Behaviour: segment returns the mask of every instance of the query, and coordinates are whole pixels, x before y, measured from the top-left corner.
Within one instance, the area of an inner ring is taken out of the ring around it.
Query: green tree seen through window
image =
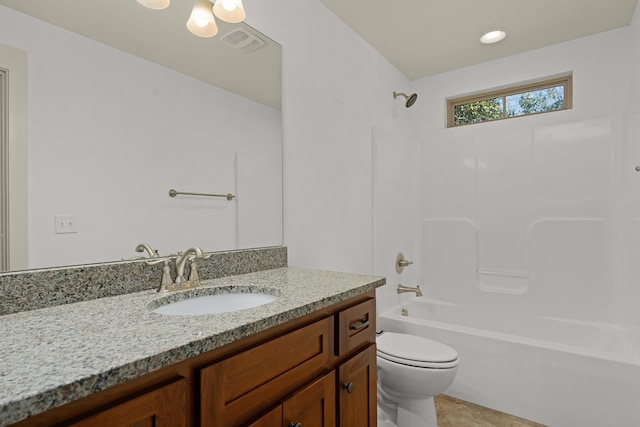
[[[507,113],[507,117],[512,117],[550,111],[559,110],[564,108],[564,86],[557,86],[539,90],[512,95],[506,97]]]
[[[496,98],[464,104],[454,106],[454,121],[456,125],[476,123],[491,120],[499,119],[503,117],[503,98]]]
[[[562,78],[555,78],[548,81],[528,86],[524,85],[499,91],[487,92],[486,97],[478,96],[448,100],[448,126],[457,126],[514,117],[522,116],[571,108],[572,79],[570,75]]]

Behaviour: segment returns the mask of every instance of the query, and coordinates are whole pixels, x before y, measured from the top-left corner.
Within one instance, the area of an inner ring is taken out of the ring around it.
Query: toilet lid
[[[386,332],[377,337],[377,349],[380,356],[389,360],[409,365],[430,367],[431,366],[441,364],[451,367],[453,361],[457,365],[458,354],[454,349],[444,344],[422,337],[399,333],[390,332]]]

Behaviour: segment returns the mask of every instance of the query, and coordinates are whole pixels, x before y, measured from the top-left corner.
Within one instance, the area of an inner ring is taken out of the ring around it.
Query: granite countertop
[[[369,291],[385,284],[385,278],[288,267],[204,281],[206,287],[246,284],[268,287],[281,296],[275,301],[260,307],[229,313],[194,316],[165,316],[149,312],[155,300],[167,297],[154,291],[146,291],[86,301],[0,316],[0,427],[108,388],[280,324]]]

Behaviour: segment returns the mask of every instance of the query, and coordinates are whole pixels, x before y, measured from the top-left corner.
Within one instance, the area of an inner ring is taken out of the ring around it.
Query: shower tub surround
[[[426,337],[446,344],[456,349],[461,361],[456,378],[446,393],[457,398],[551,426],[578,426],[589,427],[612,426],[634,426],[640,423],[637,405],[640,400],[640,356],[634,352],[624,330],[609,325],[545,317],[521,317],[517,320],[507,321],[498,311],[430,300],[426,297],[395,306],[380,314],[378,328],[387,331],[401,332]],[[403,308],[408,312],[407,317],[401,314]]]
[[[27,417],[109,388],[238,340],[298,318],[326,307],[371,291],[385,283],[384,278],[289,267],[283,267],[203,281],[203,286],[253,285],[277,290],[280,296],[277,300],[263,306],[237,312],[197,316],[163,316],[149,312],[154,301],[162,297],[153,289],[4,315],[0,324],[0,422],[3,427]]]
[[[638,322],[630,315],[637,281],[631,266],[638,264],[632,256],[637,238],[627,205],[637,198],[637,161],[627,141],[629,119],[622,115],[586,117],[559,114],[543,117],[474,125],[452,131],[421,146],[420,254],[415,257],[424,301],[404,305],[410,316],[401,317],[398,307],[382,314],[381,327],[426,336],[445,343],[458,350],[461,360],[458,375],[448,392],[458,398],[552,426],[640,426],[637,404],[640,400],[640,344],[637,333]]]

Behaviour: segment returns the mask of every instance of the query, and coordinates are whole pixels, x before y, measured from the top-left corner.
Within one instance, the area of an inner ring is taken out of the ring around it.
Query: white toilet
[[[447,345],[425,338],[401,333],[385,332],[377,337],[378,411],[378,427],[437,427],[434,397],[448,389],[455,377],[459,361],[457,352]]]

